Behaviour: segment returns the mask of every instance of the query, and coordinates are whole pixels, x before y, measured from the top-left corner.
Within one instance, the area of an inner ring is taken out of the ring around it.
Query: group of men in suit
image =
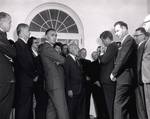
[[[13,106],[15,107],[15,119],[33,119],[33,93],[35,94],[36,104],[35,114],[35,118],[40,119],[47,119],[51,118],[56,119],[70,119],[68,118],[77,119],[75,118],[83,119],[85,118],[84,113],[85,109],[84,108],[85,104],[82,108],[78,105],[82,105],[82,100],[84,100],[83,81],[83,74],[82,69],[76,57],[77,56],[79,47],[75,44],[69,44],[69,54],[66,58],[61,55],[54,47],[57,38],[57,34],[55,30],[51,28],[45,31],[45,41],[41,45],[36,42],[38,40],[35,38],[30,38],[30,33],[28,24],[22,23],[18,24],[16,30],[18,38],[16,42],[11,44],[7,39],[6,32],[8,32],[10,28],[11,22],[11,18],[9,14],[0,11],[0,23],[1,39],[0,44],[1,52],[0,50],[2,62],[0,66],[1,74],[2,79],[0,85],[0,115],[1,119],[9,119],[10,112]]]
[[[99,96],[102,98],[98,100],[102,102],[105,105],[99,104],[96,100],[99,98],[94,95],[96,90],[92,90],[95,103],[96,110],[98,118],[107,119],[138,119],[136,118],[143,119],[150,119],[150,112],[149,108],[150,104],[149,90],[149,71],[150,73],[149,66],[149,50],[150,44],[149,35],[143,27],[138,27],[135,31],[134,39],[128,32],[128,26],[124,21],[119,21],[114,24],[115,35],[121,40],[121,44],[119,45],[115,42],[113,42],[113,37],[111,31],[104,31],[100,36],[100,40],[101,38],[103,45],[107,48],[104,51],[102,48],[95,53],[92,54],[95,61],[92,62],[90,74],[92,79],[94,78],[94,82],[98,87],[97,81],[99,81],[101,85],[100,85],[102,92],[99,89]],[[99,105],[103,110],[103,112],[100,111],[100,108],[96,107]],[[101,99],[104,97],[104,100]]]
[[[62,56],[60,52],[56,48],[57,32],[51,28],[45,31],[45,41],[40,45],[36,38],[30,38],[29,25],[22,23],[17,26],[16,31],[19,39],[13,44],[8,41],[6,32],[10,31],[11,21],[11,16],[4,12],[0,12],[0,119],[8,119],[13,105],[15,108],[15,119],[33,119],[33,92],[35,95],[36,103],[35,118],[40,119],[89,119],[90,97],[92,92],[94,100],[98,119],[150,119],[150,96],[150,86],[149,88],[150,80],[149,69],[150,43],[149,37],[144,28],[141,27],[135,30],[135,40],[128,32],[128,26],[124,21],[119,21],[114,24],[115,35],[118,36],[121,41],[121,45],[119,47],[113,40],[113,34],[109,31],[105,31],[100,34],[100,38],[106,49],[102,47],[98,47],[97,52],[93,52],[92,55],[94,61],[92,62],[86,59],[86,49],[79,50],[79,47],[74,43],[69,45],[68,48],[69,53]]]
[[[113,55],[113,51],[115,51],[115,48],[111,49],[110,46],[112,47],[113,43],[112,44],[107,46],[107,49],[103,56],[101,57],[105,59],[100,59],[100,63],[101,61],[102,66],[99,66],[102,68],[101,72],[103,72],[102,77],[100,78],[102,85],[104,93],[106,105],[108,106],[107,109],[108,114],[110,119],[138,119],[136,118],[143,119],[149,119],[150,117],[150,112],[149,108],[150,104],[150,98],[149,93],[150,95],[149,82],[149,74],[150,70],[149,65],[150,60],[149,59],[149,50],[150,44],[149,35],[145,30],[143,27],[138,27],[135,31],[134,39],[128,32],[128,27],[126,23],[122,21],[119,21],[114,24],[115,35],[118,36],[121,41],[121,44],[119,48],[117,54],[117,47],[116,50]],[[108,63],[106,64],[105,65],[104,61],[108,61],[110,56],[112,56],[116,59],[114,61],[113,57],[111,61],[109,61],[110,65]],[[107,75],[105,71],[104,75],[105,68],[107,68],[107,65],[109,65],[109,69],[107,69],[108,73]],[[110,50],[110,54],[108,56],[106,60],[104,56],[107,56],[109,50]],[[105,75],[105,73],[107,77],[109,73],[110,77],[105,79]],[[106,80],[110,78],[111,79],[107,82],[108,81]],[[103,70],[103,67],[103,63],[105,67],[104,68]],[[109,82],[112,81],[110,86]],[[103,38],[101,38],[104,44]],[[115,82],[115,84],[112,83]],[[111,63],[112,60],[112,65]],[[114,62],[114,67],[113,65]],[[112,68],[110,67],[113,66]]]

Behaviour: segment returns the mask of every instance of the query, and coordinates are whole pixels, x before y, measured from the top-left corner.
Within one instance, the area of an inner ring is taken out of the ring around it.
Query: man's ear
[[[48,37],[49,36],[45,35],[45,38],[48,39]]]

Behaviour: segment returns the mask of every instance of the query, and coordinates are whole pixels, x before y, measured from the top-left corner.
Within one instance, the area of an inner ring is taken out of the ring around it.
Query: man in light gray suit
[[[142,81],[144,84],[144,89],[145,97],[145,101],[147,113],[148,119],[150,119],[150,38],[149,38],[145,45],[145,49],[143,54],[141,72],[142,70]]]
[[[64,57],[59,54],[58,53],[53,47],[53,44],[56,42],[57,34],[55,30],[56,29],[48,29],[45,34],[46,35],[46,39],[45,43],[40,46],[40,55],[42,62],[44,70],[46,81],[46,90],[49,96],[47,111],[47,119],[68,119],[69,117],[68,112],[65,95],[64,84],[64,77],[63,72],[61,66],[61,64],[63,64],[65,60],[64,61]]]

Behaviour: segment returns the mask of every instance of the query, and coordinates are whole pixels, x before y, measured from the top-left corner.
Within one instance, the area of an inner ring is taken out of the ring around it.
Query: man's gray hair
[[[69,44],[68,48],[70,53],[73,54],[74,54],[75,50],[78,50],[79,49],[78,45],[77,45],[74,43],[70,44]]]

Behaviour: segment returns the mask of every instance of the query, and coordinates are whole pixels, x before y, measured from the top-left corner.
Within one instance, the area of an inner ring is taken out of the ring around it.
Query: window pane
[[[56,20],[58,15],[58,10],[56,10],[52,9],[54,10],[50,10],[52,20]]]
[[[49,28],[52,28],[52,21],[48,21],[47,23],[49,26]]]
[[[78,29],[76,25],[72,26],[68,28],[67,29],[69,33],[78,33]]]
[[[67,33],[69,32],[65,29],[67,28],[64,29],[59,32],[63,33]]]
[[[69,16],[65,21],[64,23],[66,27],[71,25],[75,23],[73,19]]]
[[[65,21],[64,20],[68,15],[65,13],[61,11],[60,12],[58,20],[61,22]]]
[[[58,30],[59,31],[63,30],[64,28],[65,30],[65,26],[62,24]]]
[[[46,21],[50,19],[49,13],[48,10],[47,10],[40,12],[40,14],[44,19]]]
[[[44,21],[42,19],[39,15],[39,14],[35,16],[32,21],[33,21],[40,25],[43,25]]]
[[[37,25],[31,22],[29,30],[32,31],[40,31],[40,27]]]

